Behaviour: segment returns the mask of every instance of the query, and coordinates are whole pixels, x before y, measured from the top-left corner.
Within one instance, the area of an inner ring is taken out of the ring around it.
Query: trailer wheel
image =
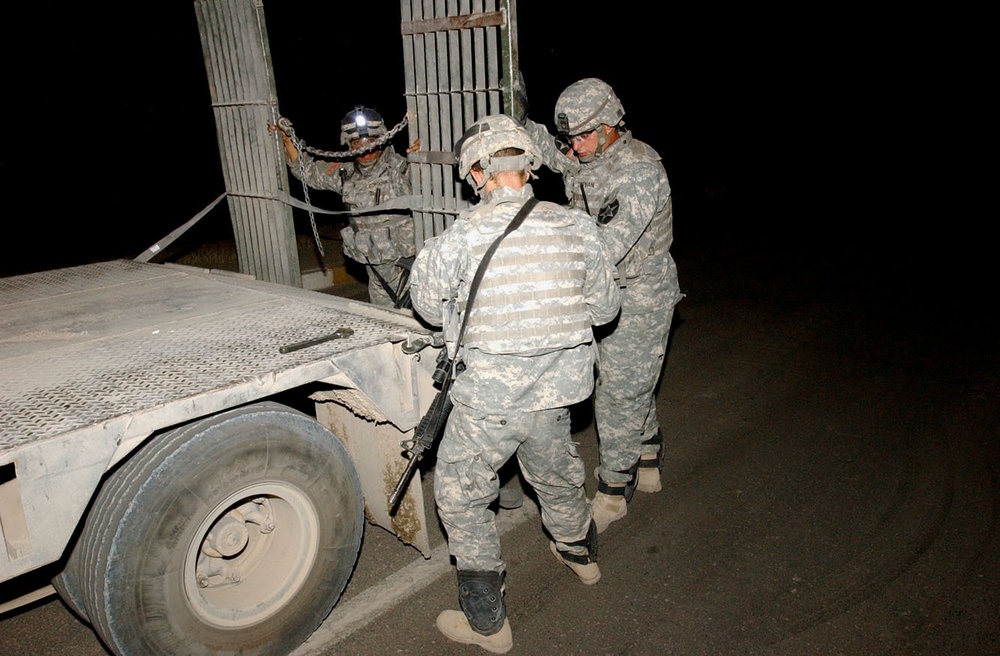
[[[319,626],[339,599],[355,565],[363,533],[364,509],[360,482],[346,449],[334,435],[309,416],[276,403],[266,402],[222,413],[157,436],[127,460],[102,486],[64,572],[57,577],[56,587],[92,625],[110,651],[123,656],[163,654],[278,654],[291,652]]]

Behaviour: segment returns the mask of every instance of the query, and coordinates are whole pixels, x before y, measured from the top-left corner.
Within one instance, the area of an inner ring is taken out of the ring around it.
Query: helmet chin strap
[[[482,184],[477,184],[477,183],[471,173],[466,178],[468,183],[475,191],[477,195],[481,197],[484,189],[488,180],[488,177],[484,175],[482,179]]]
[[[586,158],[578,156],[579,161],[583,163],[589,163],[602,156],[604,151],[605,151],[609,140],[602,128],[604,124],[597,126],[596,131],[598,138],[598,144],[594,154],[586,157]],[[617,127],[613,127],[612,129],[617,129]]]
[[[598,138],[598,143],[594,153],[585,157],[577,154],[579,161],[583,163],[588,163],[592,162],[601,156],[604,151],[607,140],[599,125],[596,131]]]

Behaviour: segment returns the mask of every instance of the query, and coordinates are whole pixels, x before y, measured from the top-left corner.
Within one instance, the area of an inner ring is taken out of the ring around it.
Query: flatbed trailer
[[[110,652],[126,655],[220,653],[287,654],[317,628],[339,599],[354,567],[366,521],[384,527],[429,558],[430,552],[419,474],[392,515],[387,500],[407,462],[400,443],[409,437],[434,395],[432,374],[441,344],[412,315],[322,293],[258,281],[245,275],[175,265],[117,260],[0,279],[0,593],[43,567],[55,569],[52,589],[93,628]],[[18,606],[17,597],[0,606],[1,611]]]

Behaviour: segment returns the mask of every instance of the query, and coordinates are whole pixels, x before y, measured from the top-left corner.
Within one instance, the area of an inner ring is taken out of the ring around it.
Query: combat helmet
[[[542,158],[525,129],[511,117],[503,114],[498,114],[481,118],[470,126],[454,146],[454,155],[460,177],[468,181],[471,186],[479,192],[490,174],[505,171],[516,171],[535,170],[542,164]],[[478,161],[485,175],[483,185],[477,185],[470,175],[472,168]],[[525,152],[521,155],[493,157],[494,153],[509,148],[516,148]]]
[[[360,138],[373,138],[385,135],[387,131],[381,114],[375,110],[362,105],[358,105],[344,116],[341,122],[341,144],[350,145],[351,141]]]
[[[555,123],[560,134],[565,138],[594,130],[602,124],[617,126],[622,120],[625,114],[623,106],[610,85],[597,78],[584,78],[570,85],[560,94],[555,106]]]

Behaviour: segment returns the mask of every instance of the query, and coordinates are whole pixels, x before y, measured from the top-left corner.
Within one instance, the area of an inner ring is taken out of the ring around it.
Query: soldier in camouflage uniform
[[[386,145],[355,157],[350,163],[317,160],[305,152],[300,153],[288,135],[282,132],[289,168],[292,174],[312,188],[333,191],[340,194],[347,210],[367,209],[397,197],[409,195],[411,190],[407,159]],[[405,270],[399,260],[416,255],[413,219],[408,215],[387,213],[383,214],[359,214],[350,218],[350,224],[341,231],[344,255],[366,265],[369,281],[368,289],[370,303],[385,307],[400,307]],[[341,120],[341,143],[356,151],[388,133],[380,113],[359,105]]]
[[[669,250],[673,240],[671,188],[659,155],[648,145],[634,138],[624,123],[624,108],[611,87],[597,78],[585,78],[567,87],[556,101],[555,117],[560,139],[554,139],[545,127],[526,119],[526,128],[544,155],[546,166],[562,174],[570,207],[583,209],[595,219],[609,256],[615,264],[622,297],[621,315],[608,332],[599,335],[599,374],[593,403],[600,447],[599,488],[591,504],[599,532],[625,515],[634,490],[653,492],[661,490],[662,436],[657,417],[654,392],[663,366],[674,309],[681,298],[676,266]]]
[[[506,115],[495,115],[478,120],[456,145],[459,174],[479,193],[480,203],[462,213],[444,233],[427,241],[413,264],[411,286],[413,308],[430,324],[444,326],[445,340],[458,372],[451,389],[453,407],[438,449],[434,478],[435,500],[457,568],[461,611],[445,610],[438,617],[437,626],[448,638],[502,654],[514,645],[503,599],[505,568],[491,504],[499,492],[498,471],[515,453],[524,477],[536,490],[552,553],[587,585],[598,582],[597,534],[584,488],[585,467],[571,438],[570,406],[592,395],[596,352],[592,327],[613,320],[620,306],[620,293],[593,220],[587,214],[541,201],[518,228],[503,239],[488,265],[472,304],[461,345],[457,343],[471,283],[486,251],[533,194],[528,178],[541,159],[522,127]]]

